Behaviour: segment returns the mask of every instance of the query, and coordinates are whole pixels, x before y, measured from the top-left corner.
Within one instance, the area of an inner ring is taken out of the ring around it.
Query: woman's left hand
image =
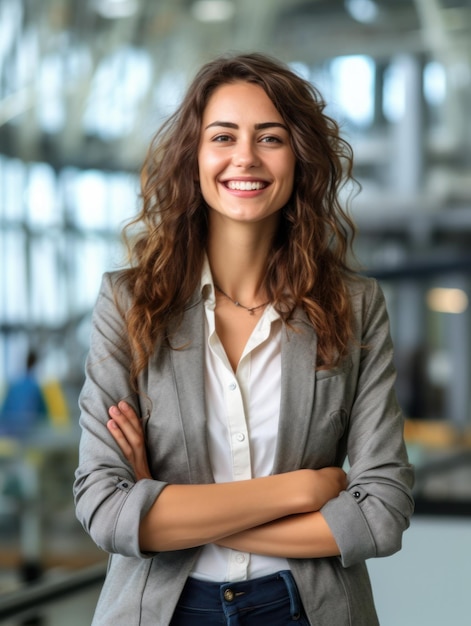
[[[107,423],[107,428],[119,446],[125,457],[133,468],[136,480],[137,481],[144,478],[152,478],[148,463],[144,434],[141,421],[128,403],[122,401],[115,405],[109,408],[110,419]]]

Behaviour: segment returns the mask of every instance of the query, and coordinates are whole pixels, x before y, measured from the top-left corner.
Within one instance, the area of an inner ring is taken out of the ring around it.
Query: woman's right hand
[[[306,512],[319,510],[330,500],[338,496],[340,492],[345,490],[347,486],[347,479],[346,474],[340,467],[327,467],[317,470],[299,470],[294,473],[293,480],[296,481],[300,480],[305,482],[299,485],[306,498]]]
[[[144,434],[141,421],[128,403],[122,401],[115,405],[109,408],[110,419],[107,423],[107,427],[129,463],[133,468],[136,480],[137,481],[144,478],[152,478],[148,463]]]
[[[327,467],[317,471],[317,478],[321,480],[322,485],[320,491],[321,503],[319,509],[330,500],[338,496],[340,492],[346,490],[347,486],[347,475],[343,469],[338,467]]]

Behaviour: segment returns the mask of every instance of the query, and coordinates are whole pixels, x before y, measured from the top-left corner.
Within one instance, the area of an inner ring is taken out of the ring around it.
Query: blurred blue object
[[[11,383],[7,389],[0,413],[0,436],[8,436],[22,439],[27,437],[40,425],[46,423],[48,414],[46,402],[41,388],[32,371],[36,361],[36,357],[32,352],[28,357],[26,373]]]

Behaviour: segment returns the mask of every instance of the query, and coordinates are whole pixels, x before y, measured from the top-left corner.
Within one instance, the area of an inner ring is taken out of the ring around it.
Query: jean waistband
[[[210,582],[189,578],[186,583],[178,604],[209,610],[217,610],[229,605],[251,603],[251,598],[257,594],[263,594],[265,601],[275,601],[285,597],[289,599],[291,616],[298,616],[301,612],[301,603],[297,587],[290,570],[283,570],[277,573],[258,578],[235,582]]]

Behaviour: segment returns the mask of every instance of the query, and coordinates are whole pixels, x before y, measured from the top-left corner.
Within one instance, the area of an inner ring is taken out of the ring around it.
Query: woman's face
[[[204,111],[198,154],[199,181],[203,197],[210,208],[221,218],[234,221],[256,223],[267,219],[277,220],[279,210],[288,202],[293,189],[295,166],[295,156],[291,147],[288,129],[271,100],[260,86],[245,82],[239,82],[219,86],[211,96]]]

